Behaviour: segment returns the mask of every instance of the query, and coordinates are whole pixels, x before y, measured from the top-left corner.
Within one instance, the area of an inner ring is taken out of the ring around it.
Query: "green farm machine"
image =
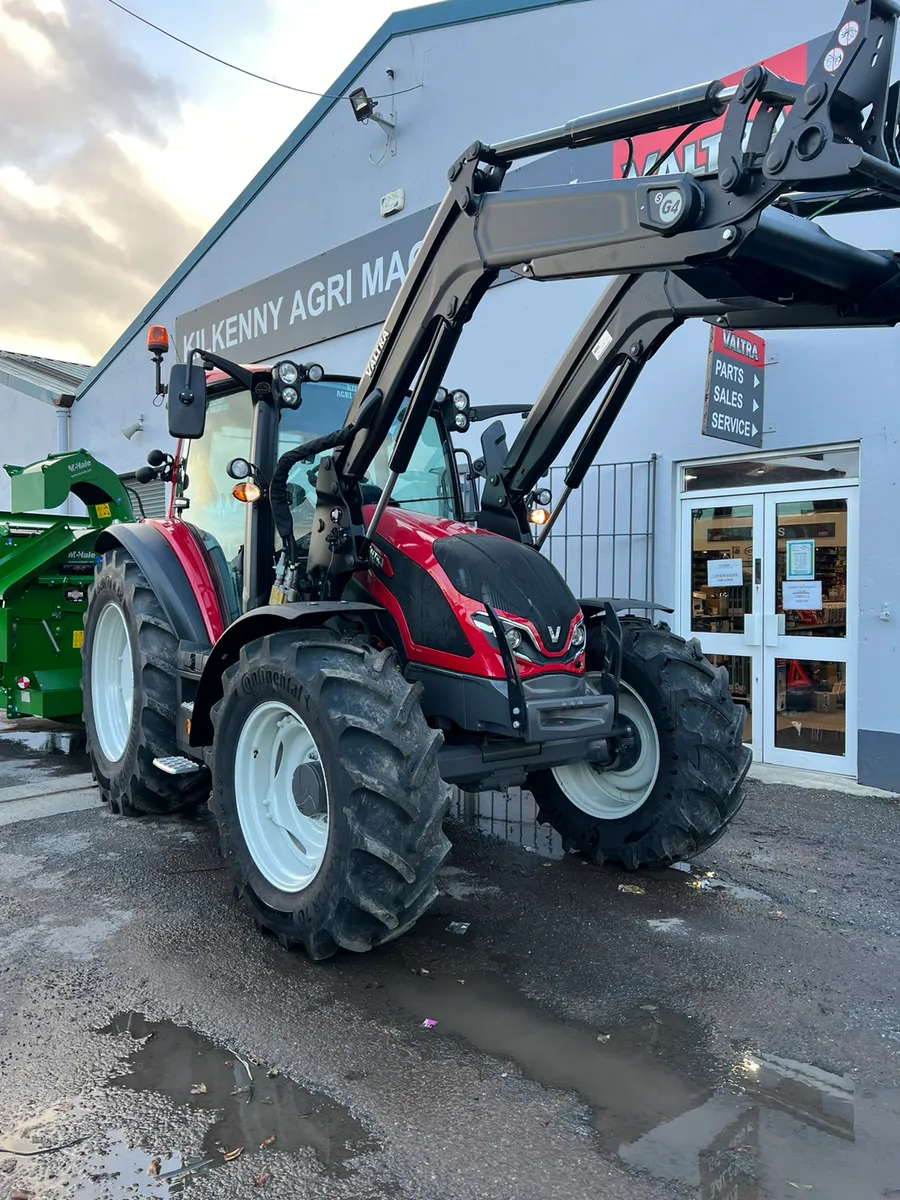
[[[83,705],[81,692],[83,619],[95,564],[95,542],[99,531],[113,523],[131,521],[133,514],[126,488],[114,472],[82,449],[52,456],[25,467],[5,465],[11,481],[11,512],[0,512],[0,712],[11,718],[30,716],[63,721],[79,721]],[[71,493],[88,511],[81,516],[45,511],[62,507]]]

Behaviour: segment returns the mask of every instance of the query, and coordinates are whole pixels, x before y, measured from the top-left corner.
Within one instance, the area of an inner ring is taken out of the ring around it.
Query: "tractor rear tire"
[[[235,878],[236,888],[259,926],[273,933],[285,948],[301,945],[313,960],[326,959],[340,948],[362,953],[393,939],[411,927],[438,896],[434,879],[451,846],[441,826],[450,804],[450,790],[440,777],[436,760],[442,735],[427,726],[419,702],[419,689],[409,684],[398,669],[393,650],[375,651],[365,638],[346,638],[326,627],[274,633],[242,647],[239,660],[223,674],[223,697],[211,712],[215,728],[212,809],[219,824],[223,855]]]
[[[726,670],[711,666],[696,641],[675,636],[665,624],[654,625],[642,618],[622,617],[623,655],[620,711],[638,731],[639,751],[619,769],[605,772],[585,763],[534,773],[527,782],[537,801],[541,820],[559,832],[566,848],[584,853],[598,863],[615,861],[628,869],[663,867],[694,856],[718,841],[743,802],[741,786],[750,764],[751,752],[742,742],[743,711],[730,697]],[[601,628],[588,635],[587,673],[601,671],[605,644]]]
[[[172,776],[153,766],[153,759],[177,754],[175,710],[177,639],[151,586],[131,555],[120,547],[104,554],[91,587],[84,625],[82,689],[87,748],[95,780],[112,811],[127,816],[191,812],[208,800],[211,779],[206,768],[192,774]]]

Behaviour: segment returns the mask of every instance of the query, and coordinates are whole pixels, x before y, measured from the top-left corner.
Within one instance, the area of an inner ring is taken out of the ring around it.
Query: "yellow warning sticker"
[[[111,509],[109,503],[103,503],[95,506],[95,511],[98,518],[109,518],[111,515]]]
[[[73,633],[73,648],[79,648],[83,645],[84,637],[84,630],[75,630]]]

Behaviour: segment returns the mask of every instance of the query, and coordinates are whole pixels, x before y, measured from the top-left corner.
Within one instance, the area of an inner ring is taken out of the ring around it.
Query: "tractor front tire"
[[[620,765],[605,771],[584,762],[532,774],[528,781],[543,820],[560,833],[566,848],[584,853],[597,862],[616,862],[628,869],[665,866],[695,856],[719,839],[743,802],[741,785],[750,763],[751,751],[742,743],[743,711],[730,697],[727,672],[708,663],[697,641],[677,637],[665,624],[655,625],[642,618],[622,617],[623,653],[619,712],[637,732],[636,745]],[[605,646],[602,629],[596,628],[588,635],[587,660],[588,674],[602,671]]]
[[[172,776],[153,766],[153,759],[177,754],[175,721],[177,639],[151,586],[131,555],[119,547],[104,555],[94,578],[85,615],[82,682],[87,749],[95,779],[112,811],[124,815],[189,813],[208,800],[211,782],[206,767],[193,774]]]
[[[219,823],[223,854],[234,875],[237,890],[259,926],[273,933],[284,947],[302,946],[313,960],[325,959],[341,948],[362,953],[393,939],[411,927],[437,897],[435,877],[451,846],[441,826],[450,804],[450,790],[440,777],[436,758],[442,735],[426,725],[417,692],[400,673],[393,650],[375,651],[364,638],[346,638],[326,627],[275,633],[248,644],[223,677],[223,697],[212,712],[215,729],[212,808]]]

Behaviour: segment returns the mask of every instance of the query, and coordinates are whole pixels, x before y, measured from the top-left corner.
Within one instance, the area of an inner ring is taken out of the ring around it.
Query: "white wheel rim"
[[[658,777],[660,761],[659,737],[653,717],[644,701],[630,685],[620,681],[619,714],[635,728],[640,740],[640,755],[634,764],[622,770],[602,770],[585,761],[551,769],[556,781],[568,800],[587,815],[604,820],[620,819],[636,812],[645,802],[651,793]]]
[[[239,737],[235,756],[234,775],[237,814],[248,850],[258,870],[273,887],[284,893],[297,893],[308,887],[320,870],[326,851],[329,828],[327,784],[321,774],[321,799],[325,810],[317,815],[307,815],[301,811],[295,798],[295,776],[305,764],[321,767],[315,741],[303,720],[289,706],[277,701],[268,701],[257,706],[246,720]]]
[[[123,757],[130,737],[134,708],[134,678],[131,642],[123,610],[112,601],[104,607],[95,630],[91,659],[91,703],[95,729],[102,753],[109,762],[117,762]]]

